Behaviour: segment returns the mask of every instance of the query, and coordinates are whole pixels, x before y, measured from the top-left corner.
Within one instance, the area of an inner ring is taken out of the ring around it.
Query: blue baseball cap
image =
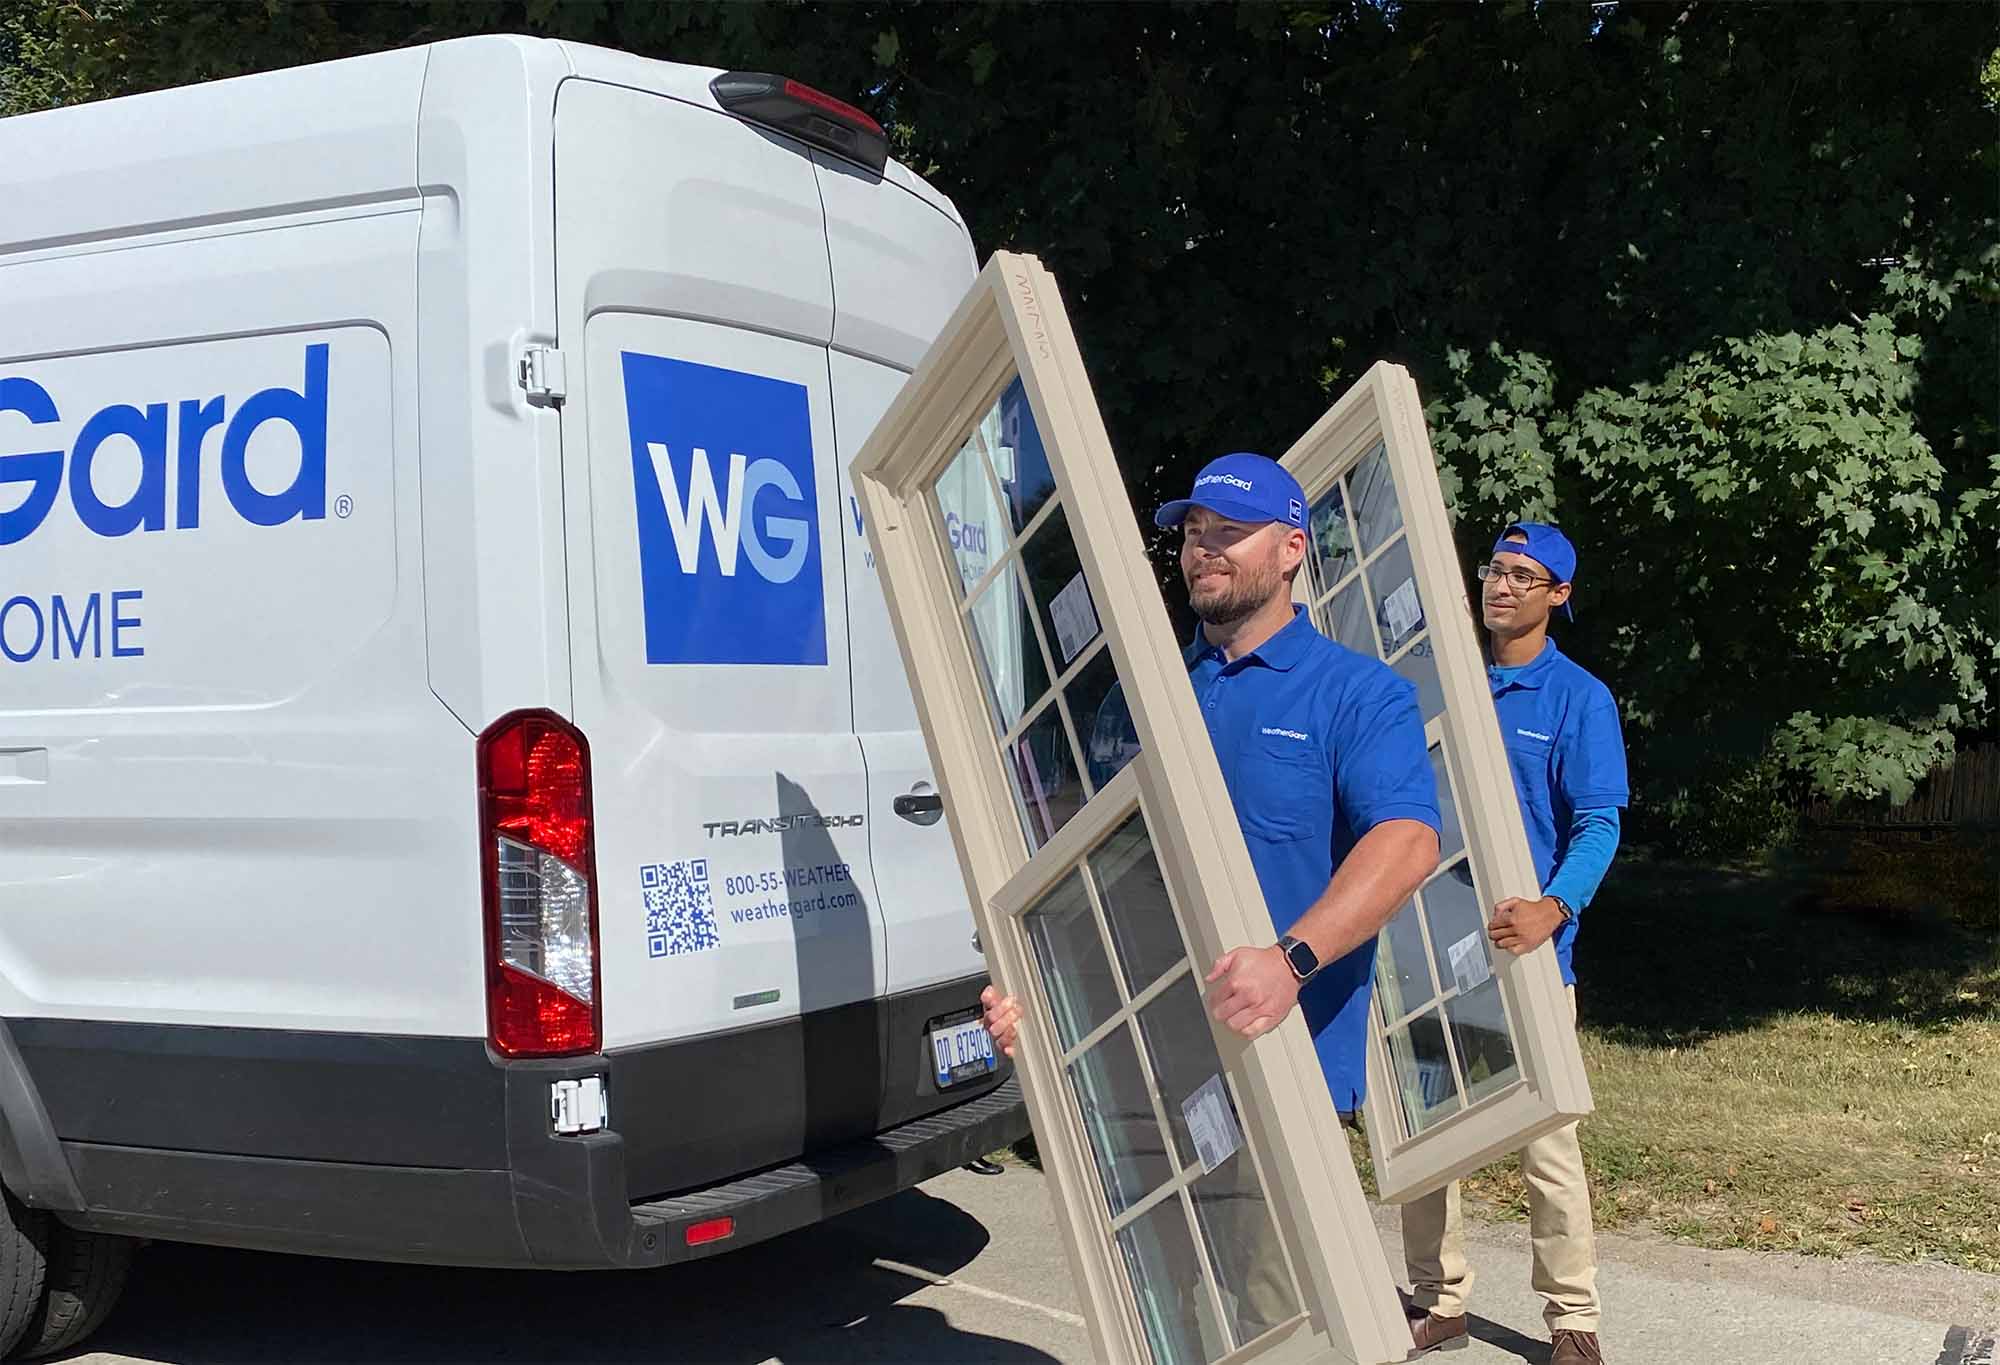
[[[1279,522],[1303,529],[1305,525],[1305,498],[1299,483],[1276,462],[1264,456],[1247,452],[1234,452],[1215,459],[1201,470],[1188,497],[1164,504],[1155,515],[1156,527],[1179,526],[1192,507],[1200,506],[1230,520],[1251,523]]]
[[[1577,554],[1573,545],[1563,532],[1553,525],[1530,522],[1517,522],[1509,525],[1495,542],[1492,552],[1521,554],[1542,564],[1557,583],[1573,583],[1577,568]],[[1573,620],[1574,614],[1570,602],[1565,602],[1562,609],[1567,617]],[[1508,539],[1515,534],[1525,536],[1526,544]]]

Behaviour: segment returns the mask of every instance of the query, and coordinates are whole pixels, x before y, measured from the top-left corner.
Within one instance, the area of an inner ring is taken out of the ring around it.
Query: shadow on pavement
[[[1530,1337],[1508,1326],[1468,1312],[1468,1334],[1480,1342],[1508,1352],[1533,1365],[1541,1365],[1548,1360],[1551,1349],[1550,1343]]]
[[[1056,1358],[1030,1346],[955,1328],[937,1309],[901,1302],[928,1285],[871,1263],[879,1256],[946,1276],[964,1267],[988,1244],[986,1228],[955,1205],[911,1189],[820,1226],[705,1261],[655,1271],[576,1273],[442,1269],[283,1256],[173,1244],[147,1248],[123,1305],[85,1350],[183,1365],[314,1362],[614,1362],[695,1361],[753,1365],[777,1355],[788,1362],[1052,1362]]]

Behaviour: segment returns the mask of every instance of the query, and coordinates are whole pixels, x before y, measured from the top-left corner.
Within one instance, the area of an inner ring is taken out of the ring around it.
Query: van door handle
[[[943,799],[938,793],[924,794],[907,794],[896,797],[892,804],[893,811],[898,816],[920,825],[934,824],[943,814]]]

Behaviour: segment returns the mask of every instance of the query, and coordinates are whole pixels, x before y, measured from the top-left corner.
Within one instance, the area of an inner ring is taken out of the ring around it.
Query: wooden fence
[[[1959,752],[1952,766],[1934,773],[1917,787],[1910,800],[1901,804],[1816,801],[1808,803],[1804,815],[1809,824],[1827,828],[1925,830],[1955,828],[2000,829],[2000,744],[1989,743]]]

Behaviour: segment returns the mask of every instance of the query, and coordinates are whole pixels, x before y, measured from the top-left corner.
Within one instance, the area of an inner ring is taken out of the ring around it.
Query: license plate
[[[989,1074],[997,1069],[997,1060],[990,1037],[979,1017],[965,1022],[934,1027],[929,1034],[933,1054],[935,1079],[941,1089]]]

